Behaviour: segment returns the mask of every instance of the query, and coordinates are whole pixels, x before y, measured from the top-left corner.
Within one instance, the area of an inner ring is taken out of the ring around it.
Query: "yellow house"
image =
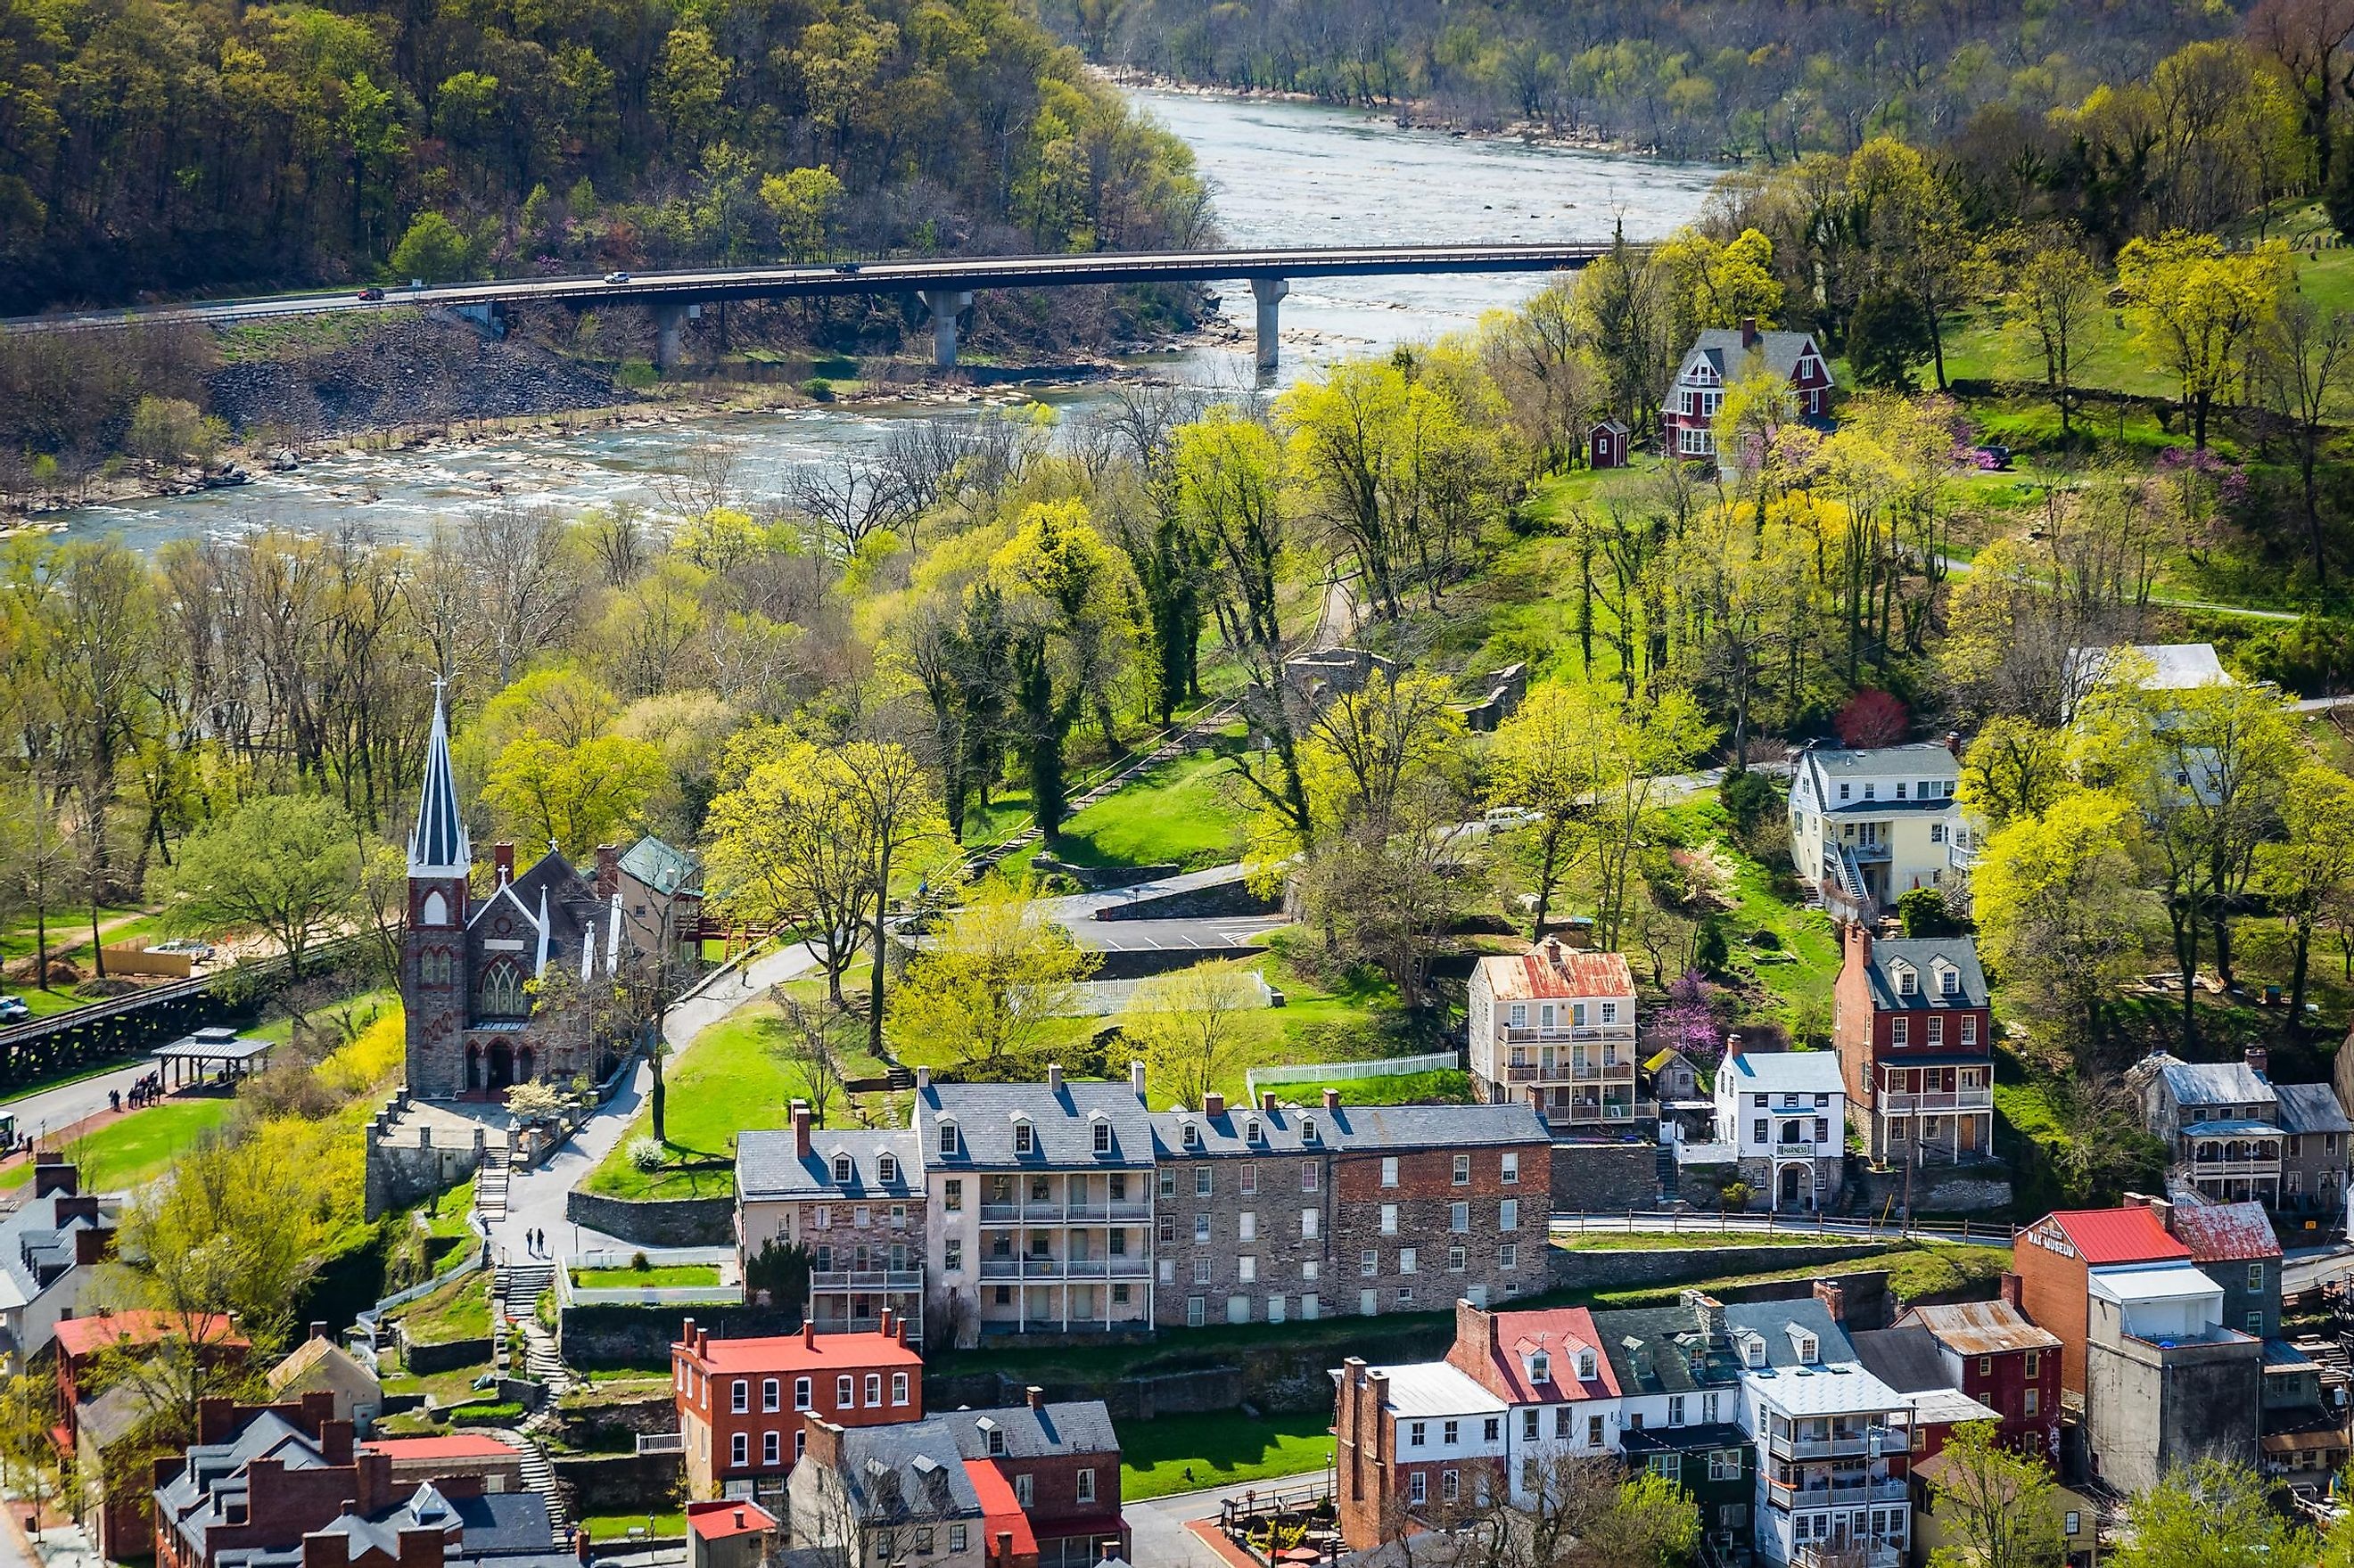
[[[1911,1468],[1914,1482],[1914,1528],[1910,1562],[1917,1568],[1930,1562],[1933,1553],[1942,1545],[1960,1550],[1962,1544],[1953,1538],[1935,1510],[1935,1489],[1944,1479],[1952,1461],[1944,1452],[1916,1462]],[[2098,1537],[2097,1511],[2091,1499],[2062,1485],[2054,1489],[2052,1505],[2060,1517],[2067,1568],[2095,1568],[2102,1557]]]

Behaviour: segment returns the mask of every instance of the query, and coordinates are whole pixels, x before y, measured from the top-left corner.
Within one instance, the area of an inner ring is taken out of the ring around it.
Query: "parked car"
[[[607,273],[602,281],[609,284],[624,284],[632,281],[631,275],[628,270],[614,270]]]
[[[371,286],[359,289],[355,297],[362,302],[381,302],[385,297],[384,290],[379,287]]]
[[[8,995],[0,995],[0,1025],[25,1022],[32,1016],[28,1003],[21,996]]]

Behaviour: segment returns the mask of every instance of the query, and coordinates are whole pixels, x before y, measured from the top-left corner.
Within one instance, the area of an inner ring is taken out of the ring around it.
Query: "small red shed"
[[[1617,469],[1627,466],[1629,457],[1630,428],[1613,418],[1595,424],[1589,431],[1589,462],[1594,470]]]

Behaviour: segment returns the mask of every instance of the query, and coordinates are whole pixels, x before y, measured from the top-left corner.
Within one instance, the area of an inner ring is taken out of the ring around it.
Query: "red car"
[[[380,302],[385,298],[384,291],[380,287],[365,287],[358,291],[355,297],[362,302]]]

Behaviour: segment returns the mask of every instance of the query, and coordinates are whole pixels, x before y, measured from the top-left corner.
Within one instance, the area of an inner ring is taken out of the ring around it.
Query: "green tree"
[[[1034,818],[1049,848],[1057,844],[1065,812],[1066,749],[1072,726],[1091,706],[1108,747],[1119,745],[1110,698],[1134,647],[1128,578],[1122,558],[1107,546],[1078,501],[1034,503],[1021,517],[1013,535],[990,560],[990,582],[1000,590],[1012,629],[1013,695],[1022,725],[1016,736],[1026,758]]]
[[[493,762],[482,793],[504,826],[522,842],[555,846],[578,858],[641,821],[645,805],[663,785],[667,775],[658,747],[618,735],[597,735],[570,747],[536,736],[525,736],[508,744]]]
[[[1956,796],[1964,811],[1978,819],[1987,832],[1997,830],[2020,818],[2038,816],[2074,785],[2066,734],[2023,718],[2004,715],[1988,719],[1963,754]]]
[[[2117,1568],[2271,1568],[2274,1564],[2313,1562],[2318,1543],[2313,1534],[2271,1506],[2266,1480],[2250,1467],[2207,1457],[2168,1472],[2157,1485],[2131,1498],[2126,1504],[2126,1529],[2111,1559]]]
[[[125,440],[129,451],[149,463],[175,463],[189,458],[207,462],[217,453],[227,429],[218,420],[208,420],[193,403],[176,398],[143,396],[134,408]]]
[[[161,874],[159,889],[169,927],[186,932],[213,934],[241,928],[264,932],[290,959],[290,972],[300,974],[302,958],[320,938],[339,931],[355,906],[359,885],[361,848],[357,826],[341,805],[320,796],[259,796],[182,841],[177,863]]]
[[[2273,239],[2244,252],[2227,251],[2216,236],[2173,230],[2155,239],[2135,238],[2117,254],[2117,274],[2141,346],[2174,374],[2197,449],[2206,446],[2210,410],[2240,369],[2249,341],[2273,315],[2289,274],[2285,244]]]
[[[2291,955],[2290,1017],[2294,1027],[2304,1027],[2310,950],[2317,933],[2354,887],[2354,780],[2326,766],[2306,762],[2289,779],[2282,803],[2283,842],[2264,843],[2255,849],[2255,884],[2288,931]]]
[[[829,167],[798,167],[783,175],[769,175],[760,182],[759,196],[777,226],[780,249],[788,261],[802,262],[822,257],[828,249],[832,211],[843,196],[843,183]]]
[[[2105,305],[2105,291],[2100,274],[2073,235],[2057,235],[2037,242],[2005,296],[2005,311],[2010,324],[2032,335],[2043,360],[2045,383],[2060,413],[2063,438],[2071,433],[2077,374]]]
[[[2060,1515],[2061,1496],[2050,1467],[2041,1458],[2023,1456],[2000,1445],[1993,1422],[1971,1422],[1954,1428],[1942,1453],[1941,1472],[1931,1487],[1932,1499],[1944,1540],[1932,1554],[1931,1568],[2061,1568],[2067,1552]]]
[[[1909,391],[1915,386],[1914,368],[1935,353],[1936,344],[1927,318],[1914,299],[1895,291],[1871,291],[1859,302],[1848,323],[1848,355],[1858,385],[1884,390]]]
[[[716,798],[706,821],[705,874],[709,894],[732,918],[750,925],[780,927],[801,934],[826,977],[829,1001],[843,1005],[842,979],[856,954],[875,908],[875,885],[861,816],[859,786],[841,751],[801,742],[753,768],[741,784]]]
[[[475,269],[472,244],[449,218],[437,210],[419,212],[392,251],[385,269],[387,279],[396,281],[419,280],[429,284],[460,281],[472,275]]]
[[[2015,820],[1988,837],[1972,879],[1973,907],[1986,959],[2020,996],[2028,1017],[2050,1021],[2072,1046],[2091,1047],[2105,1040],[2107,1001],[2114,985],[2138,953],[2145,907],[2131,852],[2137,837],[2137,814],[2126,798],[2107,791],[2081,790],[2061,797],[2041,814]]]
[[[970,902],[954,912],[931,943],[914,956],[889,1010],[890,1033],[899,1052],[991,1068],[1010,1058],[1023,1064],[1053,1033],[1054,1020],[1073,1011],[1080,986],[1099,965],[1097,955],[1078,948],[1066,929],[1050,921],[1032,899],[1000,883],[983,882]]]
[[[1140,985],[1119,1017],[1123,1038],[1132,1051],[1147,1064],[1151,1081],[1185,1107],[1201,1107],[1210,1093],[1233,1075],[1244,1053],[1267,1034],[1266,993],[1257,977],[1236,962],[1197,964],[1149,980]]]

